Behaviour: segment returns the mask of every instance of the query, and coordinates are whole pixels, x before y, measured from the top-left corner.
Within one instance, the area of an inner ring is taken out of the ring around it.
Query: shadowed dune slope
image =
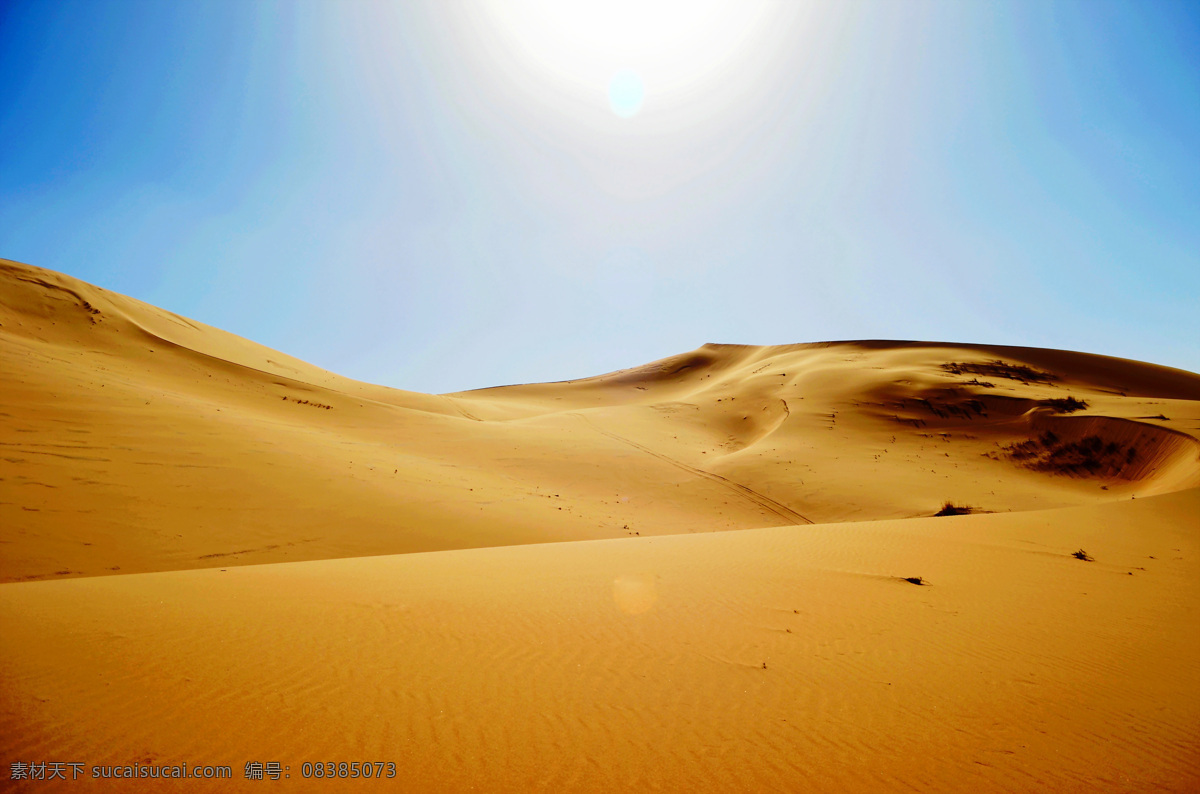
[[[933,515],[947,500],[983,511],[1022,511],[1120,500],[1185,489],[1200,484],[1200,376],[1157,366],[1077,353],[982,346],[870,341],[767,347],[713,345],[644,366],[579,381],[504,387],[435,397],[348,380],[214,328],[54,272],[3,260],[0,264],[0,468],[0,580],[28,580],[518,544]]]

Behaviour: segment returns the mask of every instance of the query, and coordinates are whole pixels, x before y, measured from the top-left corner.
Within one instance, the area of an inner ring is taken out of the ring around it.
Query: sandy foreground
[[[769,347],[717,345],[598,378],[433,396],[353,382],[221,331],[54,272],[0,259],[0,791],[394,788],[415,791],[1200,791],[1200,375],[1083,353],[951,344],[855,342]],[[232,780],[95,780],[93,766],[229,765]],[[305,762],[383,762],[384,779],[315,779]],[[78,779],[12,781],[12,763],[81,764]],[[279,763],[281,780],[246,780],[248,763]],[[948,501],[972,514],[934,517]]]

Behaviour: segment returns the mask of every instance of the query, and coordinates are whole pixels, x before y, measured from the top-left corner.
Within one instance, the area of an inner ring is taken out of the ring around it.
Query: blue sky
[[[538,0],[455,2],[9,2],[0,5],[0,255],[63,272],[196,318],[351,377],[431,393],[600,374],[716,342],[771,344],[858,338],[916,339],[1057,347],[1128,357],[1200,371],[1200,5],[1187,2],[948,2],[539,4]],[[608,95],[618,73],[628,97]]]

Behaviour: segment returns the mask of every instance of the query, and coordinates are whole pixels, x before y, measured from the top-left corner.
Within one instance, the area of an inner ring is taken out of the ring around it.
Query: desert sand
[[[311,789],[439,791],[1200,791],[1200,374],[1086,353],[966,344],[866,341],[763,347],[712,344],[662,361],[582,380],[427,396],[354,381],[197,322],[53,271],[0,259],[0,789],[13,791]],[[94,765],[229,765],[233,780],[97,780]],[[371,781],[304,778],[305,762],[392,762],[395,777]],[[81,763],[76,781],[10,780],[12,763]],[[246,763],[278,762],[286,781],[246,780]]]

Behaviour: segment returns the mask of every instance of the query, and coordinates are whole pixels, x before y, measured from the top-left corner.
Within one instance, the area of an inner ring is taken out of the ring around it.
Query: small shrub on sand
[[[905,577],[904,581],[920,586],[926,585],[928,583],[921,576],[917,576],[915,577]]]
[[[964,505],[956,505],[948,500],[937,513],[933,514],[938,517],[947,516],[967,515],[975,512],[976,508]]]
[[[1072,413],[1077,411],[1086,409],[1088,405],[1087,401],[1077,399],[1071,396],[1064,398],[1058,398],[1042,400],[1041,405],[1048,407],[1059,413]]]
[[[1079,560],[1088,561],[1094,561],[1094,558],[1089,555],[1085,550],[1080,549],[1072,553],[1072,556]]]

